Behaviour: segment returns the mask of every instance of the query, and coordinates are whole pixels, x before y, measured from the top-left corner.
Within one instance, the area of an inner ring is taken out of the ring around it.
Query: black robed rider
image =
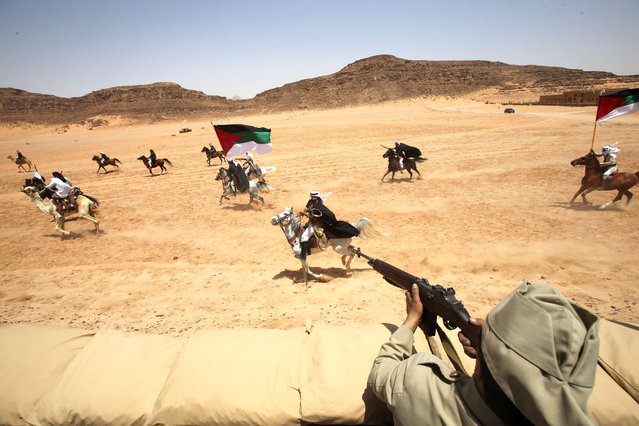
[[[329,208],[325,206],[321,197],[319,191],[310,191],[310,198],[305,207],[304,213],[310,220],[313,225],[321,227],[328,239],[341,238],[350,238],[359,235],[359,230],[349,223],[341,220],[337,220],[335,215]]]
[[[234,184],[236,192],[242,193],[248,190],[250,183],[243,169],[239,163],[233,159],[228,160],[229,168],[229,174]]]
[[[418,148],[407,145],[398,140],[399,141],[395,141],[395,150],[396,154],[404,158],[419,158],[422,153]]]

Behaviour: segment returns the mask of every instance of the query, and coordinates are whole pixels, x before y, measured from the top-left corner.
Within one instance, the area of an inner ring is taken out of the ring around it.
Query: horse
[[[620,172],[614,174],[611,181],[607,181],[604,185],[600,168],[600,164],[594,152],[590,151],[589,153],[576,159],[572,160],[570,164],[574,167],[581,165],[585,167],[585,173],[581,181],[581,186],[569,203],[573,204],[577,196],[581,195],[584,205],[592,205],[586,198],[586,194],[596,190],[604,191],[617,190],[618,192],[615,198],[611,201],[601,206],[600,208],[605,208],[611,204],[621,200],[623,195],[627,196],[626,206],[634,195],[628,190],[639,182],[639,172],[634,173]]]
[[[302,234],[301,219],[300,215],[295,215],[294,209],[287,207],[284,211],[271,218],[271,224],[280,226],[292,249],[301,243],[300,239]],[[351,274],[350,264],[355,254],[351,250],[351,244],[352,238],[341,238],[337,239],[329,239],[328,242],[335,252],[341,255],[341,261],[346,270],[347,274]],[[308,289],[308,280],[309,274],[315,281],[321,281],[321,274],[314,273],[309,267],[307,259],[300,258],[305,281]],[[361,217],[351,224],[359,230],[361,236],[366,236],[368,228],[373,226],[367,217]],[[313,247],[310,254],[316,253],[322,250],[320,247]]]
[[[92,158],[92,160],[97,162],[99,167],[98,168],[96,174],[97,172],[98,174],[100,169],[104,169],[105,173],[109,173],[108,172],[104,166],[108,165],[116,167],[119,171],[119,167],[117,163],[118,163],[122,164],[120,160],[116,158],[110,158],[104,161],[104,165],[100,156],[94,155]]]
[[[265,182],[264,177],[266,174],[275,172],[278,169],[274,166],[270,166],[262,167],[255,165],[255,167],[251,167],[250,163],[246,162],[243,167],[246,174],[250,181],[252,179],[257,179],[260,181]]]
[[[42,198],[34,186],[23,186],[20,191],[25,193],[36,206],[40,210],[53,216],[56,224],[55,230],[62,233],[64,238],[72,233],[64,229],[65,223],[67,219],[67,215],[71,215],[75,214],[79,217],[90,221],[94,224],[96,236],[99,234],[99,221],[95,214],[95,209],[99,206],[99,202],[95,199],[86,195],[79,195],[76,200],[77,208],[76,210],[63,213],[59,212],[52,200],[47,200]]]
[[[20,158],[14,157],[8,154],[7,159],[8,159],[18,166],[18,171],[20,174],[23,170],[26,172],[31,171],[32,167],[32,163],[27,157],[23,156]],[[29,169],[27,171],[24,165],[28,165]]]
[[[228,169],[224,168],[220,168],[215,178],[216,181],[221,179],[223,188],[223,192],[218,203],[222,204],[223,199],[230,199],[228,195],[236,195],[232,187],[232,181]],[[248,205],[249,205],[253,202],[254,198],[264,204],[264,199],[258,194],[260,191],[265,192],[271,192],[275,189],[264,182],[258,181],[249,181],[249,188],[242,192],[248,192],[250,197]]]
[[[215,158],[219,158],[220,162],[220,164],[223,164],[223,162],[227,162],[225,154],[221,151],[213,151],[208,147],[204,146],[201,151],[202,152],[206,153],[208,166],[211,166],[210,161],[211,163],[211,159]]]
[[[167,170],[165,166],[164,168],[164,163],[166,163],[173,167],[173,164],[166,158],[160,159],[156,159],[151,166],[149,166],[148,159],[145,155],[142,155],[136,159],[139,160],[143,162],[145,166],[149,171],[152,176],[153,174],[152,169],[156,167],[160,167],[161,171],[161,175],[162,174],[168,171]]]
[[[416,162],[419,161],[420,162],[425,160],[420,157],[416,160],[409,158],[403,158],[403,165],[400,164],[400,158],[396,154],[392,148],[383,147],[388,150],[383,154],[383,158],[388,158],[388,168],[386,172],[382,177],[382,182],[387,174],[392,173],[391,180],[394,180],[394,176],[396,172],[406,170],[409,174],[411,180],[413,175],[412,171],[414,170],[421,178],[421,175],[416,166]]]

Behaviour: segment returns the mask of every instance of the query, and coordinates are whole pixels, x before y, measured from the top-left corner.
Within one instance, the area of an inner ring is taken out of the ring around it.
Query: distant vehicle
[[[183,128],[179,130],[179,133],[185,133],[193,131],[189,128]]]
[[[516,112],[515,111],[513,108],[506,108],[504,111],[504,113],[508,114],[512,114]]]

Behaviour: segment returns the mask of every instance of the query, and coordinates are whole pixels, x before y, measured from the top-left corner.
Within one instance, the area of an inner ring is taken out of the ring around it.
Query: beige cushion
[[[384,404],[366,391],[367,379],[374,361],[382,345],[398,327],[394,325],[378,324],[367,326],[360,325],[351,327],[339,326],[315,325],[303,347],[300,386],[302,420],[312,423],[331,424],[387,424],[392,417]],[[415,349],[420,352],[431,352],[423,332],[419,329],[415,334]],[[467,358],[466,363],[472,366],[474,361],[464,355],[455,331],[447,331],[447,335],[455,339],[451,341],[462,358]]]
[[[26,424],[26,418],[38,400],[79,352],[89,341],[95,333],[84,330],[37,326],[22,324],[0,326],[0,396],[0,424]]]
[[[195,425],[299,425],[300,412],[298,391],[301,344],[306,334],[302,328],[289,330],[245,329],[203,331],[192,335],[183,348],[169,376],[165,387],[157,402],[151,422],[170,425],[182,424]]]
[[[74,359],[37,404],[33,412],[28,418],[29,422],[37,424],[58,424],[125,425],[145,424],[150,414],[184,340],[173,337],[127,333],[111,329],[101,329]]]
[[[637,326],[621,324],[609,321],[601,320],[600,329],[599,365],[639,404],[639,368],[637,364],[636,358],[639,353],[639,329]]]
[[[627,393],[607,374],[605,370],[598,366],[593,391],[588,402],[588,408],[592,415],[600,426],[634,426],[639,425],[639,404]]]

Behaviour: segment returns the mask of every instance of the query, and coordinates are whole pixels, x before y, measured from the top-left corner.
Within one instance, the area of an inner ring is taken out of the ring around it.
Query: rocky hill
[[[593,72],[555,67],[511,65],[499,62],[477,61],[443,61],[407,60],[388,55],[379,55],[354,62],[334,74],[295,82],[263,92],[249,100],[233,100],[183,88],[174,83],[156,83],[147,85],[115,87],[101,90],[77,98],[62,98],[50,95],[37,94],[11,88],[0,89],[0,123],[30,122],[40,124],[65,124],[85,121],[97,116],[118,116],[137,121],[149,121],[207,115],[221,117],[239,113],[272,112],[301,109],[322,109],[375,103],[417,97],[466,97],[480,101],[502,103],[537,102],[542,95],[557,95],[567,91],[589,91],[614,88],[639,87],[639,75],[619,76],[605,72]]]

